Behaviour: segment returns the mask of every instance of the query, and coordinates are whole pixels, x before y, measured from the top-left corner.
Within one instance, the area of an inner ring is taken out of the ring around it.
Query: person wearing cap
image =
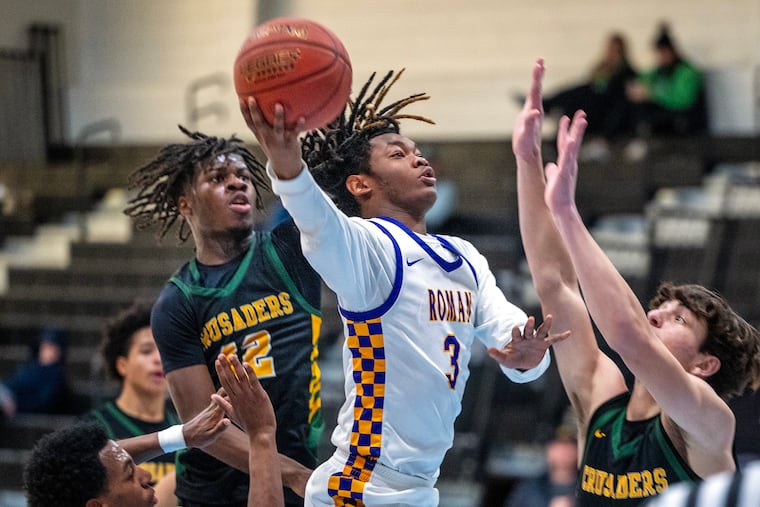
[[[705,130],[707,126],[706,107],[704,93],[704,80],[702,72],[682,55],[672,37],[669,26],[663,23],[653,44],[656,57],[656,64],[654,68],[640,73],[637,78],[629,83],[626,90],[627,96],[633,104],[636,134],[643,137],[648,137],[654,134],[664,134],[687,135],[699,133]]]

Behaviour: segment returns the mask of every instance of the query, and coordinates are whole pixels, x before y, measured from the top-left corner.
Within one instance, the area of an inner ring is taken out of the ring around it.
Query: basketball
[[[286,127],[292,128],[302,115],[306,121],[304,131],[324,127],[340,115],[348,101],[351,89],[352,69],[348,53],[340,40],[332,31],[320,24],[308,19],[280,17],[266,22],[256,27],[243,44],[234,62],[234,84],[237,95],[243,100],[250,96],[254,97],[267,122],[273,124],[274,105],[281,102],[285,111]]]

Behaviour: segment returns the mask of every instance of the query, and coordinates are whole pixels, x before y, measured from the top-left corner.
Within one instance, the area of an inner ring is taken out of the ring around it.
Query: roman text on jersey
[[[460,290],[428,289],[429,319],[432,322],[436,321],[463,322],[467,323],[471,322],[472,312],[472,295],[471,291]]]

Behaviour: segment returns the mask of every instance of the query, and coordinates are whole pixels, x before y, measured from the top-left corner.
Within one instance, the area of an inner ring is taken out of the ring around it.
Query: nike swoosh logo
[[[407,266],[411,266],[410,267],[419,262],[422,260],[423,260],[423,258],[419,258],[414,260],[409,260],[407,257],[406,262]]]
[[[601,431],[600,429],[596,429],[594,433],[594,437],[597,438],[602,438],[606,437],[606,434]]]

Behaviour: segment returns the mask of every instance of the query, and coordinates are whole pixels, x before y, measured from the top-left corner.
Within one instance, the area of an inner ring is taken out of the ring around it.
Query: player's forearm
[[[248,474],[249,456],[249,444],[247,435],[234,425],[230,425],[215,442],[203,449],[203,451],[228,465]]]
[[[141,463],[165,453],[161,448],[158,440],[157,433],[149,433],[142,435],[120,440],[117,443],[130,454],[136,463]]]
[[[625,343],[632,327],[638,325],[639,318],[643,313],[640,303],[634,293],[587,229],[576,209],[572,208],[558,213],[554,213],[554,218],[574,265],[588,310],[603,336],[612,348],[619,351],[619,347]]]
[[[290,488],[301,497],[305,497],[305,492],[306,484],[313,471],[293,459],[279,453],[278,458],[280,471],[283,485]]]
[[[283,484],[281,473],[280,460],[276,447],[274,435],[269,434],[255,437],[250,439],[249,467],[250,482],[249,495],[249,505],[274,506],[284,505]]]
[[[545,185],[542,168],[518,159],[517,166],[518,212],[521,238],[536,290],[543,304],[556,294],[560,285],[575,286],[577,282],[571,259],[567,252],[544,199]]]

